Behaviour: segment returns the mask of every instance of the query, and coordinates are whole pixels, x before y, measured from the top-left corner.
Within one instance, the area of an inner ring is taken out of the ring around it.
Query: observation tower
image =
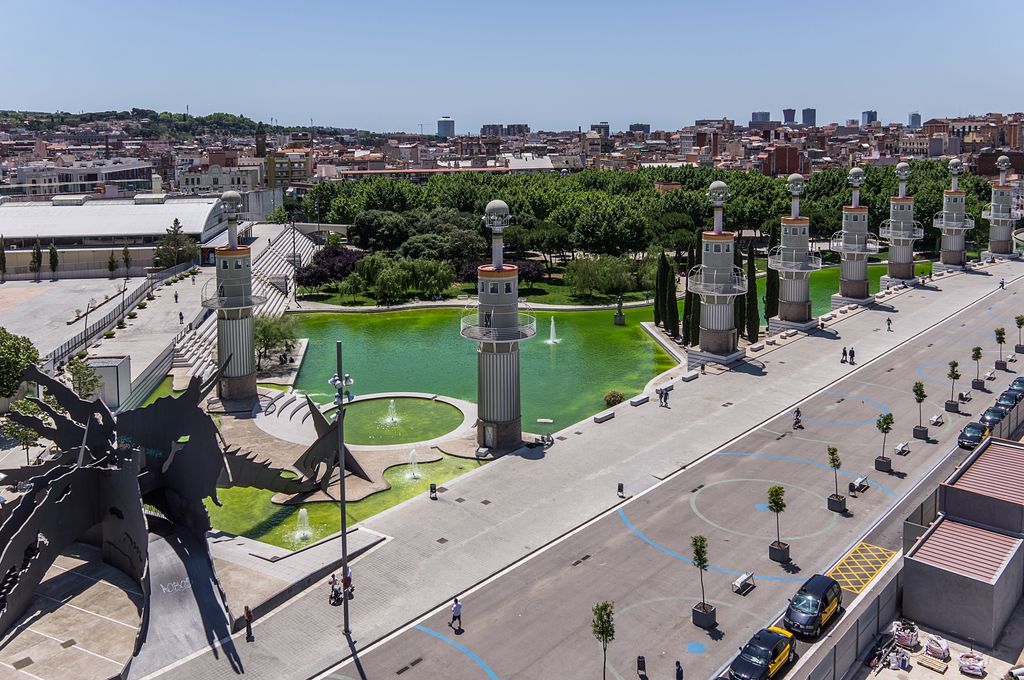
[[[831,308],[836,309],[851,303],[865,305],[873,301],[868,292],[867,265],[868,256],[879,252],[878,238],[868,231],[868,208],[859,204],[859,188],[864,180],[864,171],[858,167],[853,167],[848,174],[848,181],[852,190],[851,205],[842,207],[842,230],[831,237],[830,250],[840,253],[840,292],[832,297]]]
[[[791,216],[781,218],[781,243],[768,253],[768,267],[779,272],[779,315],[769,320],[769,333],[789,329],[808,330],[818,323],[812,316],[809,292],[809,277],[811,272],[821,269],[822,263],[820,256],[809,253],[809,219],[800,215],[800,197],[804,190],[805,184],[802,174],[794,173],[787,180],[788,188],[791,195]]]
[[[998,184],[993,182],[990,205],[982,211],[982,217],[989,221],[989,250],[981,254],[984,260],[996,257],[1017,258],[1011,243],[1013,228],[1021,216],[1020,211],[1014,208],[1013,204],[1014,196],[1014,188],[1007,183],[1007,174],[1012,165],[1008,156],[1002,155],[995,161],[999,172]]]
[[[509,224],[509,207],[502,200],[493,200],[486,206],[484,220],[492,232],[492,263],[478,266],[478,303],[464,314],[461,320],[461,337],[477,343],[478,375],[478,415],[477,434],[478,446],[496,450],[511,450],[517,448],[522,442],[519,344],[536,335],[536,319],[532,314],[520,312],[518,300],[518,266],[503,263],[503,231]]]
[[[899,184],[899,195],[890,198],[890,217],[880,225],[879,236],[889,242],[889,251],[887,275],[882,277],[880,285],[882,289],[903,283],[914,278],[913,251],[913,242],[922,238],[924,234],[922,224],[914,219],[914,198],[907,196],[907,182],[911,169],[907,162],[899,162],[895,170]]]
[[[933,271],[962,270],[965,262],[965,234],[974,229],[974,218],[966,212],[965,192],[959,190],[958,177],[964,168],[961,159],[954,158],[949,161],[948,167],[951,175],[951,189],[943,191],[943,210],[933,216],[933,226],[941,231],[940,261],[934,264]]]

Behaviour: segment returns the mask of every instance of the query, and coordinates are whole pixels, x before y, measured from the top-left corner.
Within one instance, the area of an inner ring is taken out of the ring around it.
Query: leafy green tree
[[[999,360],[1002,361],[1002,346],[1005,342],[1006,338],[1006,333],[1005,328],[999,327],[994,330],[995,340],[999,348]]]
[[[575,295],[590,297],[592,293],[599,285],[599,267],[596,258],[582,257],[572,261],[566,267],[564,276],[566,283]]]
[[[709,565],[707,545],[707,538],[702,535],[696,535],[691,537],[692,563],[699,571],[700,584],[702,593],[701,600],[701,607],[702,611],[707,611],[707,607],[705,597],[705,591],[703,581],[703,573],[708,570]]]
[[[26,465],[30,465],[29,453],[32,447],[39,445],[39,435],[35,430],[17,422],[8,416],[3,419],[3,432],[5,436],[18,442],[25,451],[26,459]],[[10,411],[28,416],[43,417],[42,409],[33,402],[26,399],[20,399],[10,404]]]
[[[393,260],[385,254],[381,253],[371,253],[358,261],[355,266],[355,271],[360,274],[368,286],[372,287],[376,285],[377,279],[380,273],[393,266]]]
[[[542,222],[527,234],[526,246],[532,250],[541,253],[547,266],[547,270],[550,278],[554,255],[564,253],[570,246],[570,234],[568,230],[552,222]]]
[[[447,243],[445,237],[438,233],[423,233],[413,235],[400,246],[399,251],[400,256],[404,258],[415,259],[442,260],[446,259]]]
[[[692,293],[688,293],[688,297],[687,307],[690,311],[690,325],[688,342],[690,346],[699,346],[701,305],[699,296]],[[689,265],[691,268],[700,263],[701,255],[701,248],[693,247],[690,252]]]
[[[287,224],[290,220],[290,216],[287,209],[282,204],[274,208],[268,213],[266,218],[268,222],[276,224]]]
[[[592,609],[593,618],[592,623],[592,635],[601,643],[603,656],[602,663],[603,678],[607,678],[607,646],[613,641],[615,636],[614,615],[614,603],[609,601],[596,603]]]
[[[125,271],[125,279],[127,280],[130,275],[130,270],[132,261],[132,257],[129,249],[127,245],[125,245],[122,250],[121,257],[122,263],[124,267]]]
[[[885,445],[887,436],[892,430],[894,423],[894,416],[890,411],[879,416],[876,421],[876,427],[883,435],[881,458],[886,458],[886,454]]]
[[[170,268],[182,263],[192,261],[198,254],[198,247],[195,241],[184,232],[179,220],[175,218],[156,250],[154,254],[154,261],[159,267]]]
[[[980,361],[982,357],[983,352],[981,346],[976,346],[972,348],[971,359],[976,362],[976,379],[980,379]]]
[[[50,242],[48,250],[48,262],[51,275],[51,280],[56,280],[56,274],[59,264],[59,253],[53,241]]]
[[[733,309],[734,315],[734,327],[739,335],[746,335],[747,329],[746,308],[746,292],[734,299]],[[742,252],[739,247],[739,242],[737,239],[733,245],[733,266],[742,270],[743,266],[743,259]]]
[[[769,268],[766,274],[765,297],[765,314],[766,320],[778,316],[780,287],[779,278],[779,272]],[[770,232],[769,237],[769,251],[779,244],[779,240],[780,236],[778,228],[773,227]]]
[[[11,399],[14,396],[22,382],[22,373],[29,364],[37,364],[40,358],[38,351],[27,337],[16,335],[0,326],[0,397]]]
[[[768,490],[768,510],[775,514],[777,522],[777,544],[781,544],[781,538],[779,516],[786,508],[786,504],[784,499],[785,491],[784,487],[780,485],[773,485]]]
[[[747,286],[747,292],[745,296],[746,308],[747,338],[751,343],[755,343],[759,340],[760,323],[757,293],[755,251],[752,240],[748,245],[746,264]]]
[[[110,251],[107,263],[107,267],[111,278],[113,278],[115,273],[117,269],[117,262],[114,251]]]
[[[947,373],[947,378],[951,380],[951,394],[950,401],[955,400],[955,385],[957,380],[960,379],[961,375],[958,370],[958,361],[953,360],[948,363],[949,369]]]
[[[3,236],[0,234],[0,282],[5,282],[6,270],[6,248]]]
[[[75,357],[70,359],[67,365],[67,369],[71,382],[71,386],[75,393],[82,399],[89,400],[97,394],[102,385],[102,381],[97,371],[87,363],[81,359]]]
[[[679,337],[679,320],[677,294],[677,278],[675,266],[669,265],[669,269],[665,278],[664,301],[664,323],[666,332],[673,338]]]
[[[366,289],[366,282],[357,272],[353,272],[346,277],[340,284],[338,290],[339,294],[350,296],[352,304],[355,302],[355,297]]]
[[[392,266],[378,273],[374,287],[374,297],[379,305],[390,305],[400,300],[405,296],[407,284],[406,275],[398,266]]]
[[[289,348],[296,339],[296,326],[294,318],[290,316],[276,317],[257,316],[254,320],[254,343],[256,350],[257,370],[262,370],[262,360],[268,358],[274,350]]]
[[[668,268],[667,259],[663,251],[659,256],[656,277],[654,301],[653,309],[655,326],[663,325],[665,310],[665,280]]]
[[[42,254],[41,245],[39,239],[37,238],[33,246],[29,267],[30,271],[31,272],[36,274],[35,280],[39,282],[39,274],[41,270],[42,258]]]
[[[919,407],[919,426],[923,426],[923,402],[928,398],[925,389],[924,382],[918,381],[913,384],[913,393],[915,400]]]
[[[829,446],[827,448],[829,467],[834,471],[835,492],[835,496],[839,497],[838,472],[842,464],[837,447]]]
[[[1024,314],[1016,315],[1014,320],[1018,331],[1018,345],[1024,344],[1021,339],[1022,328],[1024,330]],[[0,239],[0,250],[2,250],[3,241],[1,236]],[[0,261],[0,266],[2,266],[2,261]]]

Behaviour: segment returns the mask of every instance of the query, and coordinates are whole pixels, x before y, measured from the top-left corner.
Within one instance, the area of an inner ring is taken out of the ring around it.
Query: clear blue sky
[[[488,122],[526,122],[536,129],[572,129],[605,119],[617,130],[635,121],[673,130],[698,118],[727,116],[746,123],[752,110],[768,110],[779,119],[783,107],[818,109],[818,123],[857,117],[863,109],[877,109],[881,121],[906,121],[908,111],[919,110],[924,117],[1024,110],[1024,76],[1013,50],[1024,16],[1024,1],[998,0],[983,3],[943,0],[792,0],[788,2],[681,0],[511,0],[297,0],[293,2],[184,0],[172,2],[54,0],[50,2],[4,2],[3,11],[5,65],[0,83],[0,108],[78,111],[139,107],[199,114],[222,111],[290,124],[322,124],[378,130],[433,130],[438,117],[452,115],[461,134]]]

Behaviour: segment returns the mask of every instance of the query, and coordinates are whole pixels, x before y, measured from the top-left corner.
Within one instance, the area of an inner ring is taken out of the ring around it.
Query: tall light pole
[[[336,390],[335,403],[337,407],[335,417],[338,424],[338,458],[342,544],[342,569],[343,579],[347,576],[348,570],[346,496],[345,479],[344,428],[345,400],[349,394],[346,388],[352,385],[354,381],[349,374],[343,373],[343,344],[340,340],[336,342],[336,353],[337,373],[328,381]],[[348,594],[343,592],[343,635],[350,636]]]

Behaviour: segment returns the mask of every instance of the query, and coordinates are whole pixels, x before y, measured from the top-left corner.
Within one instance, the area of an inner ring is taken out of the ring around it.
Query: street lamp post
[[[342,341],[338,340],[336,344],[336,353],[337,373],[328,381],[336,390],[335,403],[337,407],[335,417],[338,424],[338,457],[342,546],[342,571],[343,579],[348,573],[347,527],[345,475],[344,434],[344,401],[349,394],[346,389],[354,383],[350,375],[343,372],[343,348]],[[343,635],[350,636],[348,595],[343,592]]]

